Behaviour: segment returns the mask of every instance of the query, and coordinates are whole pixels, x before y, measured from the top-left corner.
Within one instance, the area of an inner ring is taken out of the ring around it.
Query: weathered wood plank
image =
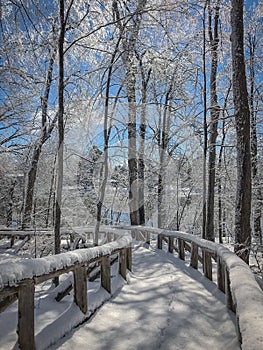
[[[53,279],[61,275],[69,272],[73,270],[75,268],[72,266],[68,267],[65,268],[61,269],[60,269],[56,271],[48,273],[49,274],[34,277],[34,281],[36,285],[44,282],[48,280]]]
[[[1,300],[0,301],[0,313],[4,311],[7,307],[17,300],[18,296],[17,294],[12,294],[10,295],[5,298]]]
[[[146,236],[145,234],[146,240],[146,244],[149,244],[150,245],[151,240],[151,236],[150,232],[146,232]]]
[[[225,281],[224,268],[222,260],[219,255],[217,258],[217,281],[218,289],[225,293]]]
[[[184,245],[184,241],[182,239],[178,238],[178,253],[179,257],[181,260],[185,260],[185,254]]]
[[[174,249],[174,238],[173,236],[169,236],[168,239],[168,251],[169,253],[173,253]]]
[[[106,256],[101,258],[101,286],[109,293],[111,293],[111,269],[110,260],[110,256]]]
[[[14,287],[5,286],[3,290],[0,290],[0,300],[2,300],[14,294],[17,294],[18,292],[19,287],[18,286]]]
[[[127,265],[127,269],[130,271],[132,271],[132,247],[130,244],[130,246],[126,248]]]
[[[35,350],[34,329],[34,297],[35,287],[33,281],[29,281],[20,285],[18,293],[18,326],[17,330],[18,336],[18,344],[21,350]]]
[[[26,236],[21,243],[17,246],[15,250],[15,254],[16,254],[18,253],[20,249],[22,249],[23,246],[30,240],[30,236]]]
[[[207,251],[204,249],[202,249],[203,261],[203,268],[204,276],[210,280],[212,281],[212,265],[211,254]]]
[[[198,245],[194,243],[191,243],[191,257],[190,266],[194,268],[194,269],[198,269]]]
[[[119,254],[119,273],[123,278],[124,279],[126,280],[126,274],[127,264],[126,249],[122,249]]]
[[[162,250],[162,246],[163,236],[162,234],[158,234],[157,239],[157,248],[161,250]]]
[[[229,272],[227,268],[225,266],[224,270],[225,278],[225,288],[226,302],[226,306],[231,310],[234,312],[235,312],[235,308],[233,300],[231,291],[230,284]]]
[[[55,298],[56,301],[59,302],[66,296],[70,294],[71,290],[73,289],[73,285],[71,284],[70,284],[62,291],[57,293],[57,296]]]
[[[85,266],[80,266],[75,268],[73,273],[74,275],[74,301],[79,307],[81,311],[85,314],[87,313],[87,283],[86,279],[87,275],[86,268]]]
[[[66,267],[53,272],[47,273],[49,274],[34,277],[34,280],[35,284],[39,284],[45,281],[69,272],[74,270],[76,267],[83,266],[83,263],[79,264],[76,264],[72,266]],[[86,265],[91,264],[95,262],[99,262],[101,258],[102,257],[97,257],[95,258],[90,259],[84,264]]]

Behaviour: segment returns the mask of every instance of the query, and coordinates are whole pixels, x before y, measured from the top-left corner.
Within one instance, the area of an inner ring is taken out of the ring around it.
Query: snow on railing
[[[243,350],[259,350],[263,349],[263,293],[248,265],[227,248],[219,244],[202,239],[194,235],[178,231],[172,231],[149,227],[135,226],[122,226],[118,229],[129,230],[134,238],[144,236],[146,242],[150,243],[150,236],[153,234],[157,235],[157,248],[162,249],[163,245],[163,241],[167,241],[168,252],[172,253],[177,251],[179,259],[185,260],[185,250],[190,251],[190,266],[196,269],[198,268],[198,260],[202,263],[204,275],[212,281],[212,258],[217,264],[217,286],[226,296],[226,304],[229,309],[236,313],[237,334]],[[202,254],[199,254],[200,250]]]
[[[126,268],[131,269],[131,236],[138,240],[144,240],[150,244],[152,234],[157,237],[157,245],[158,249],[163,249],[163,242],[167,243],[168,252],[172,253],[177,252],[180,259],[184,260],[186,251],[190,252],[190,267],[197,269],[200,261],[205,276],[212,281],[212,259],[217,263],[217,286],[226,296],[226,306],[236,313],[237,334],[243,350],[261,350],[263,346],[263,294],[250,269],[244,262],[233,253],[222,245],[202,239],[194,235],[181,232],[164,230],[150,227],[134,226],[101,227],[101,235],[109,238],[114,237],[115,241],[96,247],[78,250],[38,259],[29,259],[16,263],[1,264],[0,279],[0,312],[18,298],[18,343],[22,349],[34,349],[34,289],[35,285],[63,274],[72,271],[74,275],[74,300],[83,314],[87,314],[87,287],[86,282],[88,265],[94,262],[100,262],[101,272],[101,284],[109,293],[111,289],[110,270],[110,256],[115,254],[119,255],[119,273],[126,279]],[[83,227],[74,229],[79,235],[93,234],[94,228]]]
[[[116,234],[116,229],[114,236],[116,240],[97,247],[87,248],[36,259],[27,259],[17,262],[0,263],[0,312],[4,311],[8,306],[18,299],[18,325],[17,330],[18,336],[18,340],[17,344],[21,350],[28,350],[35,349],[34,322],[34,303],[35,285],[57,277],[65,273],[73,272],[74,278],[74,301],[83,314],[87,314],[88,310],[87,299],[87,270],[89,265],[93,263],[100,263],[101,286],[109,293],[111,293],[111,266],[110,257],[113,255],[118,255],[119,265],[119,274],[126,280],[126,269],[131,270],[131,236],[120,232]],[[77,324],[72,325],[77,327]]]

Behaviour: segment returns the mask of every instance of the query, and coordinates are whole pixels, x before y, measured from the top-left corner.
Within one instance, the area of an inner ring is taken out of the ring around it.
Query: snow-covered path
[[[200,349],[227,350],[233,350],[240,349],[237,341],[234,322],[224,303],[224,294],[217,290],[216,285],[205,278],[199,272],[187,267],[185,263],[164,252],[156,254],[153,250],[139,247],[133,252],[133,272],[129,275],[128,283],[111,301],[104,304],[90,320],[73,331],[57,343],[52,349],[69,350],[80,349],[99,350],[129,350],[134,349],[153,350],[158,349],[169,350],[196,350]]]

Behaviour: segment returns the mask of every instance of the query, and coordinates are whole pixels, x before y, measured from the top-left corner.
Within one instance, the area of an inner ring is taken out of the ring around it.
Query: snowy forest
[[[74,349],[113,350],[147,349],[156,350],[206,350],[262,350],[263,304],[263,213],[263,1],[256,0],[0,0],[0,245],[0,349],[27,350],[70,350]]]
[[[55,240],[49,242],[50,252],[60,252],[60,229],[94,225],[96,233],[101,225],[144,225],[191,233],[212,241],[235,243],[235,251],[247,262],[250,248],[257,249],[262,241],[263,166],[262,147],[263,115],[262,66],[263,44],[263,4],[259,1],[244,1],[244,13],[239,1],[231,1],[213,0],[156,0],[107,1],[61,0],[2,0],[0,4],[1,28],[1,54],[0,175],[0,222],[1,228],[24,229],[54,229]],[[241,11],[243,23],[237,18]]]

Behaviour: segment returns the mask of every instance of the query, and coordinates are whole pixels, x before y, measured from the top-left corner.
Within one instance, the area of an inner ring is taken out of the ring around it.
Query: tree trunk
[[[54,118],[48,129],[47,126],[47,119],[48,101],[50,93],[54,63],[57,51],[58,50],[54,50],[49,62],[49,67],[46,80],[45,87],[45,92],[43,98],[41,99],[42,103],[42,123],[41,134],[34,146],[33,153],[31,160],[30,168],[27,177],[27,182],[25,196],[24,206],[22,220],[22,227],[23,229],[30,226],[31,220],[31,215],[33,204],[34,189],[37,173],[38,164],[43,146],[44,144],[50,136],[54,128],[57,118],[57,114]]]
[[[129,23],[130,27],[129,28],[120,21],[120,15],[117,1],[113,1],[113,11],[118,22],[117,25],[119,26],[122,37],[123,49],[124,53],[122,56],[126,71],[125,82],[126,80],[126,90],[128,102],[128,121],[127,125],[128,131],[128,159],[129,181],[129,201],[130,219],[131,225],[138,225],[140,222],[138,192],[138,175],[137,152],[136,121],[136,68],[134,62],[135,45],[138,38],[142,16],[143,9],[146,6],[147,0],[138,0],[136,11],[132,10],[133,14],[132,20]],[[126,4],[125,7],[131,15],[130,10]]]
[[[141,110],[140,127],[139,134],[140,138],[139,142],[138,159],[138,191],[139,211],[139,215],[140,225],[145,225],[145,199],[144,195],[145,175],[145,164],[144,160],[145,146],[146,124],[146,113],[147,91],[147,86],[150,78],[151,72],[150,68],[148,72],[146,77],[146,75],[143,67],[143,63],[141,58],[139,56],[139,62],[140,66],[142,83],[141,88],[141,95],[142,93],[141,102],[142,103]]]
[[[214,21],[214,26],[212,30],[212,11],[210,1],[208,2],[209,38],[212,59],[211,61],[210,84],[210,125],[209,132],[210,134],[208,150],[209,150],[208,159],[208,179],[207,202],[206,236],[205,238],[209,240],[214,241],[215,239],[214,226],[214,209],[215,187],[216,148],[217,130],[219,114],[219,111],[217,95],[217,78],[218,56],[217,52],[218,48],[219,39],[218,34],[219,12],[220,7],[219,6],[220,0],[218,0],[215,8]]]
[[[136,81],[136,69],[132,60],[131,59],[128,67],[127,65],[126,80],[126,87],[128,98],[128,158],[129,180],[129,199],[130,217],[131,225],[139,225],[139,214],[138,191],[138,187],[137,174],[138,170],[137,161],[137,148],[136,143],[137,139],[136,134],[136,87],[135,89]]]
[[[98,237],[102,214],[102,207],[104,200],[106,188],[108,177],[108,156],[109,140],[111,129],[111,125],[112,124],[108,125],[109,111],[109,100],[111,79],[114,60],[117,53],[118,48],[119,44],[119,40],[116,48],[112,56],[108,72],[106,87],[106,92],[104,110],[104,152],[103,154],[104,158],[102,166],[103,170],[102,176],[103,176],[99,194],[99,199],[97,205],[97,213],[95,229],[94,236],[94,245],[98,245]]]
[[[245,262],[249,263],[249,257],[251,238],[251,229],[250,225],[251,209],[251,164],[250,141],[250,118],[246,80],[244,56],[243,10],[244,4],[243,0],[231,0],[231,25],[232,29],[231,38],[232,63],[233,77],[233,95],[235,114],[237,141],[237,188],[236,199],[235,222],[235,253],[242,258]]]
[[[202,223],[202,238],[206,238],[206,234],[207,200],[207,183],[206,179],[207,165],[207,152],[208,144],[207,111],[207,87],[206,64],[206,29],[205,22],[206,14],[207,0],[203,9],[203,58],[202,56],[203,62],[203,103],[204,107],[203,118],[204,143],[203,148],[203,185],[202,204],[203,208]]]
[[[55,241],[55,254],[60,254],[60,236],[61,214],[62,196],[63,174],[63,162],[64,140],[64,49],[65,26],[64,17],[64,0],[60,0],[59,5],[59,9],[60,31],[58,47],[59,53],[59,71],[58,94],[58,130],[59,138],[58,142],[57,165],[57,175],[56,188],[55,211],[54,229]]]
[[[31,164],[30,169],[27,176],[27,184],[25,197],[25,201],[23,214],[22,221],[22,229],[24,229],[28,227],[30,227],[31,221],[31,216],[33,204],[34,187],[36,179],[37,169],[42,147],[42,144],[37,144],[34,149],[33,154],[31,161]]]
[[[139,215],[140,225],[144,225],[145,223],[145,208],[144,203],[145,199],[144,198],[144,182],[145,178],[144,174],[145,170],[144,155],[145,145],[146,123],[146,100],[147,92],[146,94],[147,85],[143,78],[143,73],[142,76],[142,104],[141,109],[140,130],[140,134],[139,132],[140,138],[138,156],[138,191],[139,211]]]
[[[223,156],[223,152],[225,137],[225,123],[223,120],[222,131],[222,140],[219,153],[218,162],[218,225],[219,239],[219,243],[223,243],[223,238],[222,240],[223,234],[223,209],[222,190],[222,166]]]
[[[56,156],[55,156],[52,169],[52,173],[51,177],[49,193],[47,207],[46,213],[46,217],[45,224],[46,228],[48,228],[49,224],[50,215],[52,198],[54,194],[54,188],[55,176],[56,160]],[[53,214],[53,210],[52,211],[52,216]],[[52,207],[53,209],[53,205]]]
[[[12,226],[13,217],[13,213],[14,197],[14,192],[16,184],[16,180],[11,179],[10,185],[9,188],[9,200],[7,206],[6,224],[7,227]]]
[[[254,107],[255,89],[254,85],[255,83],[255,51],[256,45],[255,40],[255,35],[249,33],[249,70],[250,90],[249,103],[250,107],[251,123],[251,155],[252,177],[252,183],[254,204],[253,207],[254,211],[253,215],[254,227],[254,235],[257,237],[261,237],[261,207],[262,195],[260,186],[260,182],[258,174],[258,151],[257,128],[257,113]]]
[[[225,235],[225,221],[224,217],[225,209],[222,193],[222,179],[223,175],[222,170],[223,157],[225,140],[226,136],[225,123],[225,116],[227,107],[227,103],[229,95],[231,91],[231,83],[230,83],[225,99],[222,114],[223,121],[222,126],[222,137],[221,142],[218,159],[218,213],[218,225],[219,239],[219,243],[223,243],[223,238]]]
[[[162,122],[161,120],[158,126],[162,129],[159,132],[159,138],[158,142],[159,150],[159,162],[160,160],[158,179],[157,189],[158,201],[158,227],[163,229],[164,209],[164,205],[163,200],[165,188],[164,183],[165,185],[165,175],[167,164],[167,156],[168,138],[168,134],[170,122],[170,105],[171,97],[173,89],[173,80],[166,94],[165,98],[165,102],[163,116]]]

